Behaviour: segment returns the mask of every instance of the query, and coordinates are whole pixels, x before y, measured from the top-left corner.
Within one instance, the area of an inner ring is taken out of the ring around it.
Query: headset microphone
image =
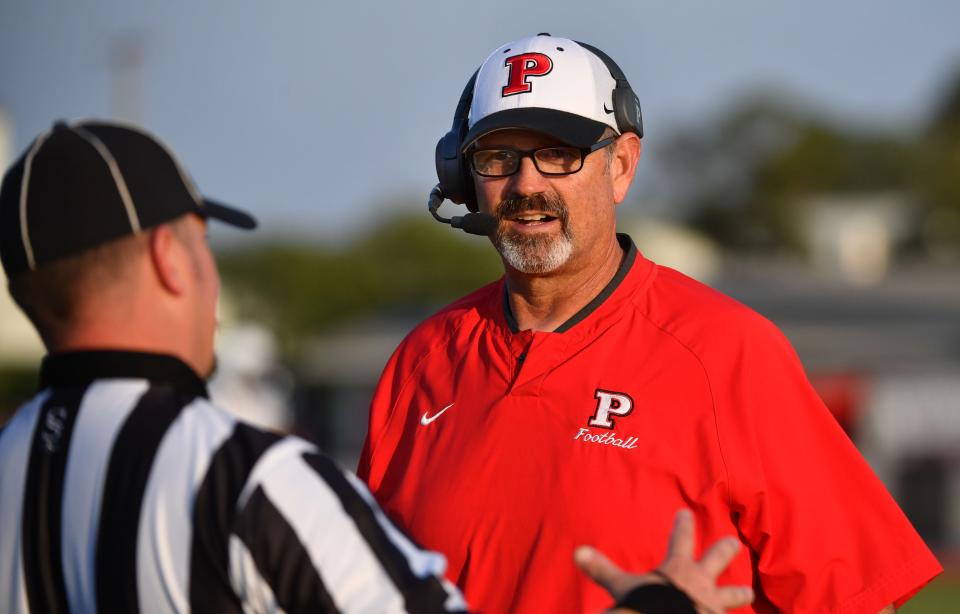
[[[473,211],[463,216],[455,216],[449,219],[440,216],[437,212],[444,199],[444,195],[439,183],[431,190],[428,200],[428,209],[431,215],[438,221],[460,229],[467,233],[482,236],[488,236],[494,233],[498,226],[498,220],[490,215]]]

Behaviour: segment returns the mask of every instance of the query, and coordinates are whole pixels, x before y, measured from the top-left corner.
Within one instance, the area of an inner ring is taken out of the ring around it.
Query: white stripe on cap
[[[30,240],[27,218],[27,198],[29,183],[33,160],[36,154],[44,142],[53,130],[49,130],[37,138],[27,155],[25,162],[25,167],[21,183],[20,198],[20,220],[21,238],[29,269],[33,271],[36,267],[32,244]]]
[[[165,151],[173,163],[184,185],[199,208],[203,207],[204,200],[197,189],[195,185],[180,163],[177,157],[169,146],[156,136],[145,131],[140,127],[134,124],[121,124],[125,127],[133,131],[138,132],[158,145]]]
[[[114,157],[100,139],[84,128],[78,125],[71,125],[70,128],[93,146],[108,166],[118,192],[124,205],[131,228],[134,234],[139,234],[141,230],[140,222],[126,183]]]

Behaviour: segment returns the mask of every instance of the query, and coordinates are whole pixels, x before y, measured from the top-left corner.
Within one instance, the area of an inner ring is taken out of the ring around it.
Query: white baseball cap
[[[531,130],[547,134],[573,146],[588,147],[599,140],[607,127],[619,133],[614,111],[613,92],[617,83],[606,64],[596,54],[572,40],[543,33],[504,44],[489,55],[480,68],[475,83],[468,124],[469,130],[463,142],[464,151],[480,137],[495,131],[514,128]]]

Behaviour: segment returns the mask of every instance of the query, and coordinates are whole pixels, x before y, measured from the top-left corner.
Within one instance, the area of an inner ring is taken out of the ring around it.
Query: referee
[[[35,325],[49,353],[42,363],[39,394],[19,409],[0,434],[0,613],[127,612],[446,612],[466,609],[461,596],[442,576],[446,562],[441,555],[419,549],[388,521],[359,481],[300,439],[268,433],[239,422],[209,401],[203,376],[212,372],[218,274],[204,235],[206,220],[217,219],[246,229],[256,226],[250,215],[201,198],[186,174],[163,144],[138,129],[105,123],[58,124],[37,139],[5,175],[0,193],[0,253],[13,297]]]

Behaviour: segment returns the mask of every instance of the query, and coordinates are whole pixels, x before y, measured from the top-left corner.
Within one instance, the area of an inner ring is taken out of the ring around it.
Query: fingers
[[[679,558],[684,560],[693,558],[695,543],[695,527],[692,513],[686,509],[681,509],[676,514],[669,542],[667,558]]]
[[[703,610],[717,612],[744,606],[754,601],[754,594],[749,586],[717,586],[717,578],[731,564],[741,547],[740,541],[733,537],[723,538],[714,543],[703,555],[699,562],[694,558],[696,537],[693,515],[689,510],[681,510],[677,513],[671,534],[668,553],[658,572],[667,575],[672,583],[685,592]],[[635,586],[662,581],[653,574],[636,575],[626,573],[600,552],[589,546],[582,546],[574,552],[575,562],[592,580],[603,587],[617,600],[628,591]]]
[[[717,600],[722,607],[726,609],[731,609],[741,607],[752,603],[754,599],[754,592],[749,586],[728,586],[717,589]]]
[[[708,574],[709,578],[714,579],[720,575],[734,559],[741,546],[738,540],[732,537],[725,537],[715,542],[703,556],[700,562],[701,568]]]
[[[625,574],[621,569],[604,555],[590,546],[579,546],[574,553],[574,559],[578,567],[595,582],[599,584],[615,597],[619,597],[620,584]]]

